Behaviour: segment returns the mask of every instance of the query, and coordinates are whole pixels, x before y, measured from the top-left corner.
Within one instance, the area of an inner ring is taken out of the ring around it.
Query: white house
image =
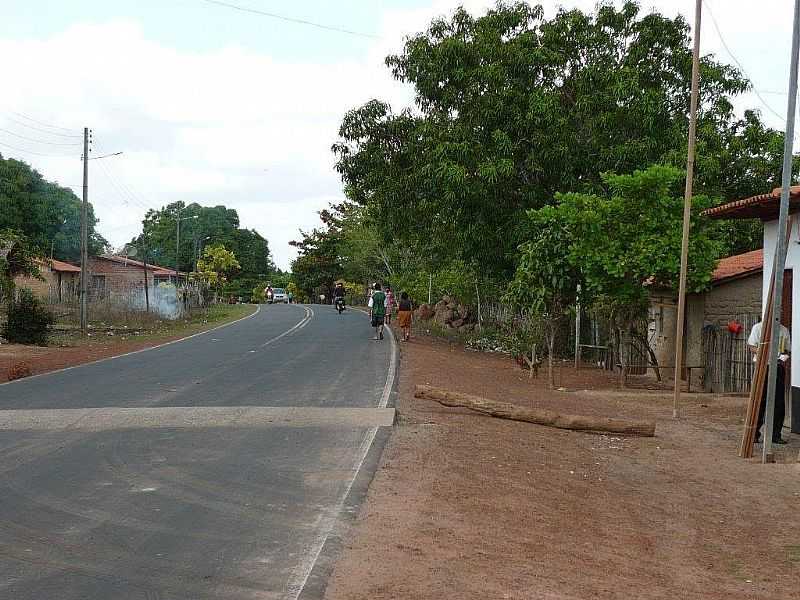
[[[790,196],[790,223],[791,229],[784,275],[784,288],[782,298],[782,321],[791,331],[792,346],[791,351],[791,382],[790,409],[786,412],[791,415],[791,431],[800,434],[800,277],[793,278],[794,269],[800,269],[800,210],[800,186],[792,186]],[[777,188],[771,192],[727,203],[708,210],[704,214],[713,219],[760,219],[764,224],[764,252],[762,290],[762,306],[766,307],[766,303],[773,267],[773,263],[777,240],[777,223],[781,189]],[[793,328],[793,323],[798,323],[798,329]]]

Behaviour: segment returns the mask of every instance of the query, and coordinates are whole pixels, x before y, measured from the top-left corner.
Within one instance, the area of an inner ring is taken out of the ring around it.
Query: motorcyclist
[[[342,282],[337,282],[333,292],[334,304],[335,305],[341,304],[344,308],[345,298],[345,289]]]

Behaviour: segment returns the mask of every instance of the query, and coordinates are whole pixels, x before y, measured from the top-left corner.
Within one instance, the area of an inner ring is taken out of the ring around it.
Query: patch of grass
[[[172,320],[153,318],[150,322],[139,325],[114,325],[92,322],[88,338],[82,338],[79,330],[74,328],[55,332],[51,340],[51,346],[71,347],[89,344],[106,343],[119,340],[156,341],[166,338],[193,334],[239,319],[255,312],[258,306],[247,304],[216,304],[200,309],[196,309],[184,318]]]
[[[794,563],[800,563],[800,545],[790,545],[786,546],[787,556],[789,562]]]

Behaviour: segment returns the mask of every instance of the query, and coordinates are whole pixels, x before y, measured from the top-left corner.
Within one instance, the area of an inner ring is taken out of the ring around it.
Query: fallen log
[[[616,419],[579,415],[560,414],[552,410],[527,408],[508,403],[495,401],[472,395],[448,391],[425,385],[416,385],[414,398],[436,401],[444,406],[466,408],[480,413],[499,418],[526,422],[563,429],[582,431],[598,432],[647,437],[653,437],[655,433],[655,422]]]

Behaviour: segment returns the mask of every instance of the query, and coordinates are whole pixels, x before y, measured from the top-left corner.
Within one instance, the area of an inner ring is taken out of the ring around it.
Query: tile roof
[[[126,256],[110,255],[98,255],[96,258],[103,259],[126,265],[132,265],[140,267],[144,267],[144,263]],[[172,269],[168,269],[148,262],[147,267],[152,271],[153,275],[173,275],[174,277],[175,271]]]
[[[712,284],[717,284],[727,280],[734,279],[761,272],[763,268],[763,249],[757,250],[721,259],[716,269],[712,275]]]
[[[53,271],[62,272],[79,272],[82,270],[78,266],[65,262],[53,259],[45,259],[43,264],[49,265]]]
[[[778,218],[779,201],[781,193],[781,188],[776,188],[771,192],[729,202],[706,210],[702,214],[714,219],[728,218],[733,219],[753,219],[757,218],[766,221],[774,220]],[[800,186],[791,186],[790,191],[790,212],[800,211]]]

